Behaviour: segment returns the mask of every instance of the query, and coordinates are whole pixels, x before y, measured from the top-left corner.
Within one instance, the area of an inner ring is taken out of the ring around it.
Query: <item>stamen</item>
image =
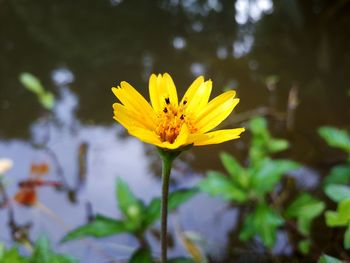
[[[162,142],[166,141],[170,143],[174,143],[180,132],[183,125],[186,125],[190,131],[192,133],[196,132],[196,129],[192,123],[190,116],[185,115],[183,104],[187,104],[187,100],[184,100],[179,107],[174,107],[174,105],[165,105],[162,111],[158,116],[158,122],[156,132]],[[166,104],[170,104],[170,98],[165,98]]]

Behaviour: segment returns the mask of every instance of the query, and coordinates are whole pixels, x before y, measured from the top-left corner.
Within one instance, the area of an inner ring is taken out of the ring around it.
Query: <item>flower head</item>
[[[188,145],[198,146],[212,144],[216,144],[239,138],[245,128],[228,129],[215,131],[211,131],[227,118],[239,101],[235,96],[235,91],[228,91],[209,101],[213,83],[209,80],[205,82],[202,76],[198,77],[191,85],[188,89],[180,102],[179,102],[176,88],[172,79],[168,73],[157,75],[152,74],[149,81],[149,90],[151,105],[128,83],[124,81],[117,88],[113,87],[112,90],[121,103],[113,103],[114,115],[114,119],[123,125],[128,131],[132,135],[147,143],[155,145],[161,148],[169,149],[173,150]]]

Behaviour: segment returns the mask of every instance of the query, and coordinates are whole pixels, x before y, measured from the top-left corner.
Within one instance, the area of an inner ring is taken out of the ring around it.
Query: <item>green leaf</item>
[[[289,148],[289,142],[287,140],[281,139],[270,139],[270,140],[268,144],[268,152],[271,153],[275,153],[283,151]]]
[[[326,255],[323,255],[319,258],[318,263],[342,263],[342,261],[336,258]]]
[[[291,203],[289,207],[286,209],[285,214],[287,218],[297,218],[298,229],[302,234],[306,235],[310,235],[310,227],[312,220],[321,214],[325,207],[325,203],[317,199],[306,193],[304,193]]]
[[[67,255],[54,252],[51,247],[49,241],[46,237],[42,235],[38,239],[35,244],[33,252],[31,256],[24,257],[20,255],[16,247],[12,247],[12,248],[8,250],[2,245],[0,245],[0,262],[3,263],[77,263],[78,261],[72,257]]]
[[[48,263],[76,263],[80,262],[76,259],[71,257],[71,256],[60,254],[55,254]],[[39,261],[35,261],[32,263],[36,263]]]
[[[54,106],[55,102],[55,98],[53,93],[49,92],[44,92],[39,94],[39,100],[41,104],[44,108],[48,110],[52,110]]]
[[[157,198],[153,198],[150,203],[146,208],[145,211],[144,220],[144,228],[146,228],[151,225],[157,220],[160,218],[161,200],[158,196]]]
[[[53,93],[46,91],[45,90],[38,78],[33,75],[29,73],[22,73],[19,78],[21,83],[25,86],[26,89],[30,91],[36,95],[40,103],[45,109],[50,110],[54,107],[55,102],[55,98]]]
[[[87,237],[94,237],[99,238],[117,234],[125,232],[129,232],[133,230],[130,225],[125,222],[120,220],[116,220],[105,217],[99,214],[93,221],[87,224],[77,228],[68,233],[64,237],[61,242],[63,243],[71,240],[80,239]]]
[[[39,263],[37,262],[44,263],[75,263],[79,262],[75,259],[67,255],[55,253],[51,248],[48,238],[45,236],[40,236],[38,240],[36,241],[33,253],[30,260],[30,263]]]
[[[327,226],[333,227],[342,226],[347,226],[350,222],[350,199],[345,199],[338,204],[337,210],[336,212],[332,211],[326,211],[325,215],[326,219],[326,222]]]
[[[0,244],[0,261],[2,259],[5,253],[6,249],[5,245],[1,243]]]
[[[324,179],[323,183],[325,186],[331,184],[348,184],[350,181],[350,165],[339,165],[332,168],[330,175],[329,175]]]
[[[38,78],[33,75],[29,73],[22,73],[19,78],[21,83],[25,86],[26,89],[37,95],[38,95],[44,92],[45,91],[43,87]]]
[[[168,203],[168,207],[169,211],[172,211],[176,209],[181,205],[186,202],[191,198],[197,193],[198,193],[198,190],[194,188],[190,189],[184,189],[175,191],[169,194]]]
[[[140,220],[142,216],[144,208],[143,204],[141,200],[137,199],[131,191],[128,185],[120,178],[117,179],[116,189],[118,205],[120,210],[126,218],[130,219],[135,222]]]
[[[266,157],[259,166],[254,168],[255,172],[253,173],[252,180],[252,185],[253,189],[261,195],[265,195],[264,194],[273,190],[275,186],[280,180],[283,175],[288,172],[295,169],[299,168],[299,164],[295,162],[288,160],[272,160]]]
[[[276,234],[277,228],[283,224],[283,219],[274,211],[268,207],[266,206],[259,206],[256,211],[255,224],[258,229],[258,233],[262,239],[264,245],[268,247],[272,247],[275,243],[276,238]]]
[[[12,247],[11,249],[6,249],[4,245],[1,246],[0,261],[2,263],[28,263],[28,260],[27,260],[19,254],[19,253],[16,247]]]
[[[51,252],[49,241],[46,236],[41,236],[36,242],[32,256],[32,260],[30,260],[34,263],[35,262],[48,263],[52,256],[52,250]]]
[[[262,160],[270,154],[282,151],[289,147],[289,141],[282,139],[276,139],[272,137],[268,129],[267,123],[265,118],[259,117],[251,119],[249,124],[250,130],[253,136],[251,143],[251,146],[249,152],[249,159],[253,165],[259,164],[261,160]]]
[[[244,169],[236,159],[231,155],[225,152],[222,152],[220,155],[221,162],[222,162],[225,168],[231,177],[234,178],[239,174],[242,173],[244,173]]]
[[[199,184],[199,189],[203,192],[205,192],[213,196],[219,196],[225,200],[231,201],[244,202],[247,200],[247,193],[243,190],[239,188],[224,175],[221,173],[213,171],[209,171],[206,178],[202,180]]]
[[[192,188],[190,189],[184,189],[175,191],[169,194],[168,201],[168,210],[171,211],[175,210],[184,203],[186,202],[195,195],[198,191],[197,189]],[[145,228],[152,224],[158,219],[160,218],[161,200],[159,197],[152,199],[152,200],[145,210],[144,219],[145,220],[144,225]]]
[[[325,192],[329,198],[336,202],[339,202],[345,199],[350,199],[350,186],[332,184],[325,187]]]
[[[240,234],[240,239],[244,241],[250,240],[249,239],[257,234],[261,239],[263,244],[269,248],[271,248],[275,245],[277,228],[284,223],[283,218],[275,211],[265,204],[261,204],[257,206],[255,211],[246,217],[246,221],[244,223],[243,228]]]
[[[265,118],[259,117],[255,117],[250,120],[249,125],[250,129],[253,134],[265,134],[267,131],[267,123]]]
[[[252,213],[245,216],[245,220],[242,228],[239,235],[240,240],[244,241],[248,241],[249,240],[253,237],[258,234],[256,228],[256,227],[254,224],[254,213]]]
[[[345,249],[349,249],[350,247],[350,224],[349,224],[344,234],[344,245]]]
[[[350,153],[350,137],[347,131],[332,127],[325,126],[320,128],[319,129],[318,131],[320,135],[327,143],[327,144],[333,147],[341,149],[349,153]]]
[[[188,258],[180,257],[179,258],[175,258],[168,260],[168,263],[195,263],[192,259]]]
[[[298,244],[298,248],[301,253],[305,255],[307,255],[309,253],[311,245],[311,241],[308,239],[304,239],[306,240],[301,240]]]
[[[237,185],[242,187],[245,188],[247,187],[249,183],[249,179],[247,171],[245,170],[233,156],[227,153],[224,152],[220,154],[220,158],[222,163],[232,179]]]
[[[144,248],[140,248],[132,255],[130,261],[129,259],[129,263],[153,263],[151,252],[149,249]]]

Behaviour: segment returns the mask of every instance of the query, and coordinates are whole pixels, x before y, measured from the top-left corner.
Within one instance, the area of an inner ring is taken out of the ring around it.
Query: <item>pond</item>
[[[115,198],[115,181],[118,176],[126,181],[134,193],[146,202],[160,195],[160,161],[154,149],[132,137],[113,119],[112,105],[116,100],[110,89],[125,79],[148,98],[148,80],[151,73],[170,72],[181,96],[197,76],[202,75],[213,81],[213,97],[228,88],[236,90],[241,102],[223,126],[245,127],[250,117],[257,115],[267,116],[272,134],[291,141],[291,147],[286,154],[291,158],[305,164],[299,176],[316,191],[320,180],[328,166],[341,160],[342,155],[329,150],[317,135],[317,128],[324,124],[350,129],[350,31],[350,5],[345,1],[210,0],[206,1],[178,0],[147,1],[143,0],[67,1],[19,1],[1,0],[0,8],[0,156],[12,159],[15,165],[6,176],[8,193],[13,197],[18,189],[17,182],[28,178],[32,163],[47,163],[50,169],[46,178],[55,181],[63,179],[76,192],[74,197],[49,187],[41,187],[39,191],[40,206],[34,208],[13,204],[15,219],[20,224],[31,222],[30,236],[34,239],[41,233],[46,233],[55,245],[70,230],[86,222],[90,214],[102,214],[115,218],[120,216]],[[244,258],[252,248],[237,241],[233,236],[238,223],[239,208],[230,207],[219,199],[199,194],[180,208],[170,219],[187,231],[192,231],[205,239],[205,247],[214,262],[228,262],[229,253]],[[248,133],[242,139],[214,146],[198,147],[183,155],[175,165],[171,190],[197,185],[207,170],[224,170],[218,156],[221,151],[228,151],[243,161],[249,146]],[[126,234],[102,240],[78,241],[56,246],[59,250],[74,255],[83,262],[105,262],[112,257],[117,260],[126,260],[137,246],[138,242]],[[29,72],[39,78],[45,88],[55,94],[56,103],[51,115],[41,107],[34,95],[24,88],[18,77],[24,72]],[[12,245],[7,211],[0,208],[0,240]],[[282,232],[272,254],[294,258]],[[178,241],[169,251],[169,256],[186,255],[186,251]],[[152,245],[155,255],[159,255],[159,242],[155,234],[149,233],[148,237]],[[170,232],[174,230],[170,222]]]

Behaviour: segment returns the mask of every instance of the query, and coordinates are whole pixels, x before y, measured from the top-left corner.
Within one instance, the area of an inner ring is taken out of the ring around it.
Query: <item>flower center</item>
[[[170,143],[174,142],[179,134],[183,125],[186,124],[190,132],[195,132],[196,129],[193,126],[189,118],[185,115],[184,111],[187,101],[185,100],[177,107],[173,106],[170,102],[169,98],[165,98],[165,105],[162,112],[159,113],[158,118],[158,124],[156,130],[156,132],[162,142],[166,141]]]

